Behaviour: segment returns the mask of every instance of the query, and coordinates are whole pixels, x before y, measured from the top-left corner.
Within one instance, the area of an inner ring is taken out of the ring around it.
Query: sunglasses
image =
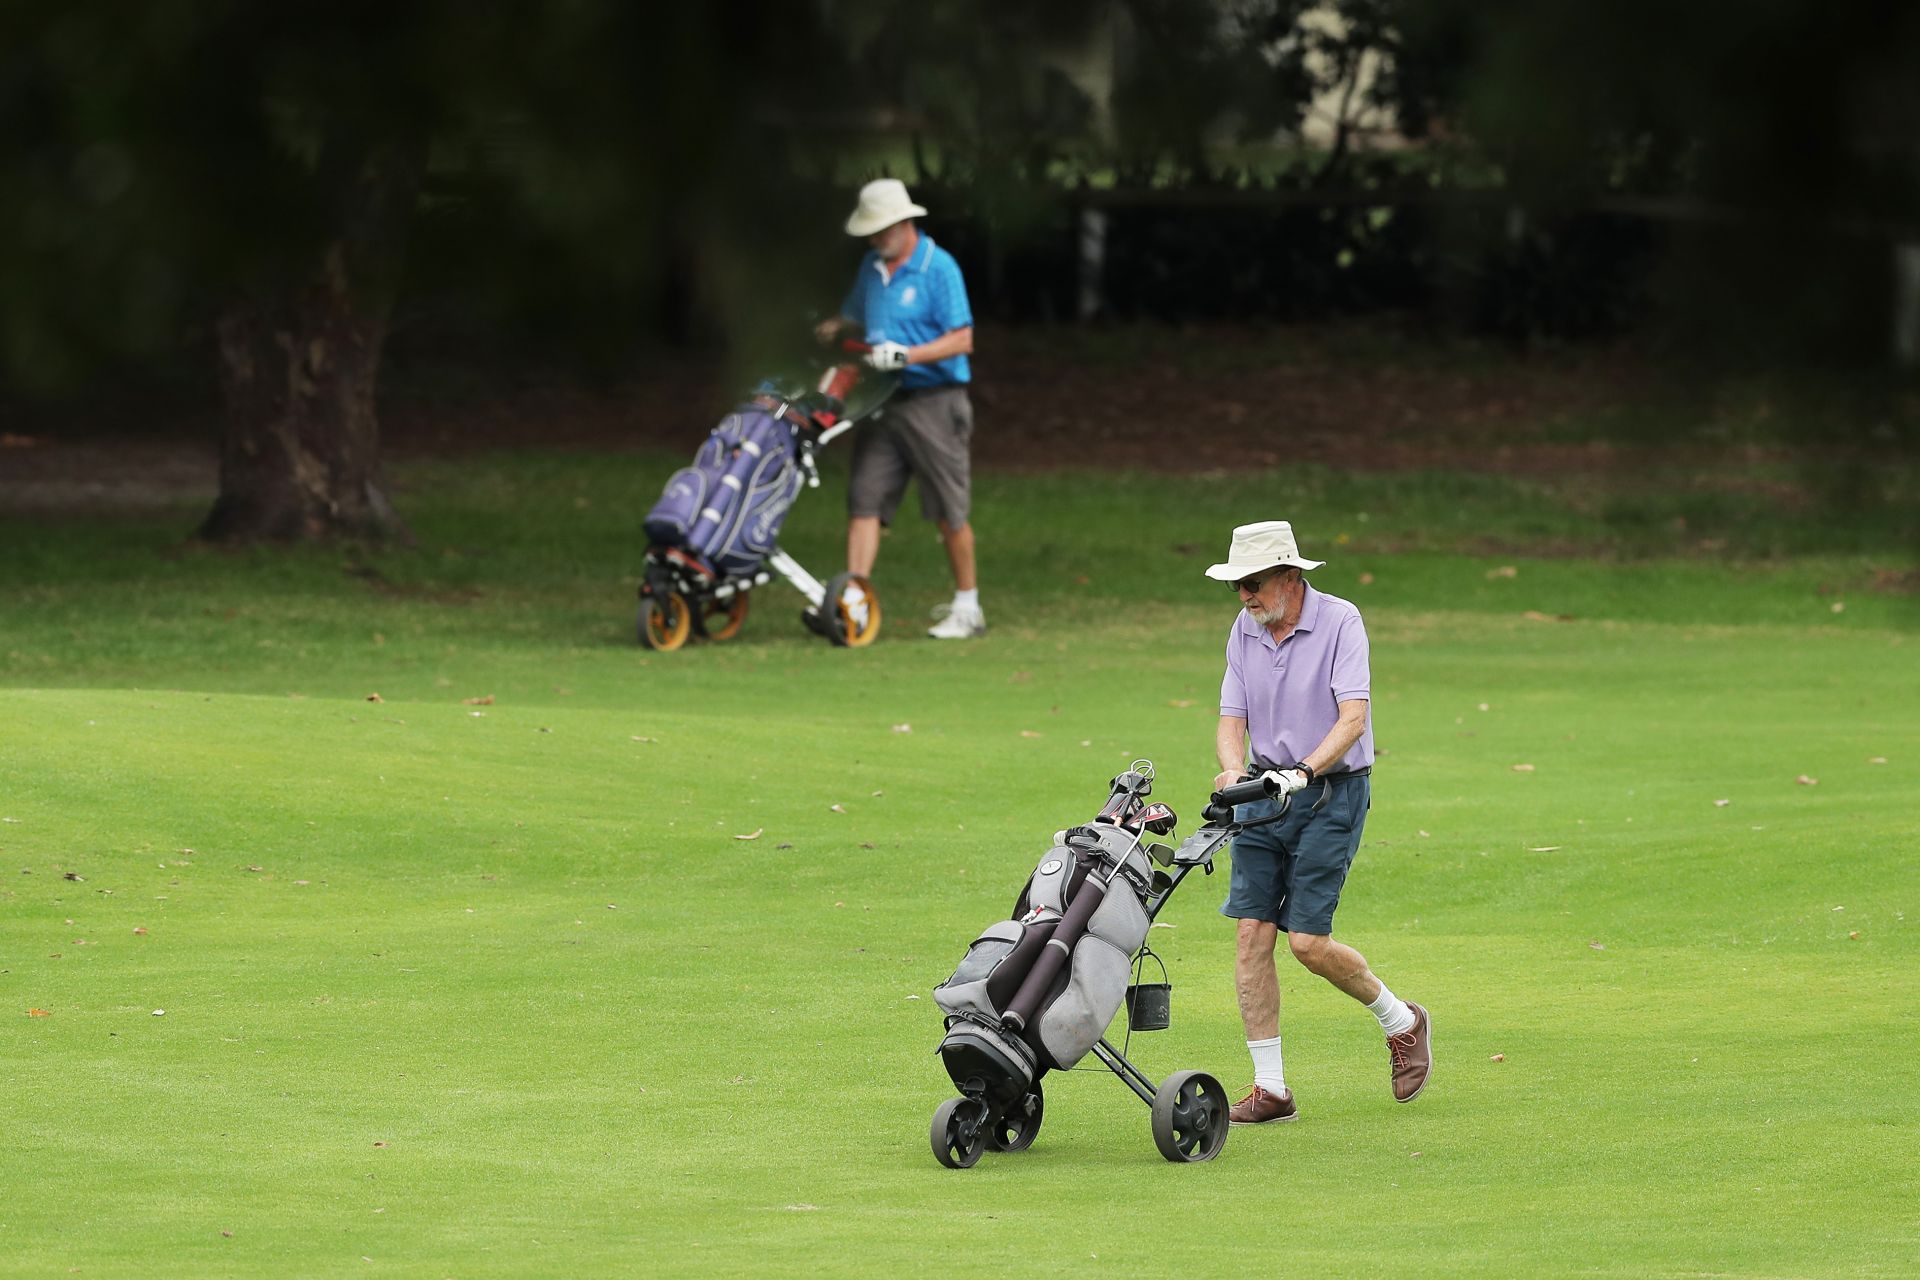
[[[1283,573],[1285,569],[1275,569],[1262,574],[1253,575],[1228,583],[1231,588],[1237,592],[1244,591],[1250,594],[1257,594],[1270,581]]]

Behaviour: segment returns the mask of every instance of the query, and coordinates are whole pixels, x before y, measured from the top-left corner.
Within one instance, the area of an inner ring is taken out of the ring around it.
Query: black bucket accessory
[[[1171,988],[1164,962],[1149,947],[1143,947],[1135,968],[1135,980],[1126,990],[1126,1005],[1130,1033],[1164,1030],[1170,1026],[1170,996]],[[1150,956],[1159,967],[1161,980],[1156,983],[1143,983],[1139,981],[1145,961]]]

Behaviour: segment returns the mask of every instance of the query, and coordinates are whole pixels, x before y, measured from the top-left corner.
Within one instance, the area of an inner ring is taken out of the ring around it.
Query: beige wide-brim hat
[[[928,211],[911,200],[904,183],[897,179],[880,179],[868,183],[860,191],[856,208],[847,220],[846,231],[849,235],[864,238],[909,218],[926,216]]]
[[[1227,561],[1206,569],[1207,577],[1223,581],[1236,581],[1267,569],[1290,565],[1305,570],[1317,569],[1326,562],[1301,557],[1290,523],[1286,521],[1266,521],[1239,526],[1234,529]]]

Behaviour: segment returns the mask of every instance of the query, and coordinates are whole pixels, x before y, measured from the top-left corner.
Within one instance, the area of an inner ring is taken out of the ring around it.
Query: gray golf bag
[[[1203,825],[1175,849],[1145,839],[1170,833],[1177,819],[1165,804],[1149,804],[1153,763],[1141,760],[1113,780],[1107,804],[1092,822],[1060,832],[1029,878],[1010,918],[988,925],[973,941],[953,974],[933,991],[946,1022],[939,1055],[960,1095],[936,1109],[930,1136],[936,1159],[951,1168],[971,1167],[985,1150],[1024,1151],[1038,1133],[1044,1110],[1043,1076],[1073,1067],[1091,1052],[1151,1108],[1155,1143],[1170,1162],[1202,1162],[1216,1156],[1228,1136],[1227,1099],[1217,1079],[1198,1071],[1178,1071],[1157,1086],[1105,1039],[1106,1030],[1124,1003],[1129,1008],[1129,1034],[1167,1026],[1167,983],[1128,984],[1134,955],[1150,955],[1144,944],[1152,920],[1192,869],[1213,870],[1213,855],[1243,828],[1234,822],[1234,805],[1274,793],[1268,782],[1257,779],[1214,793]]]

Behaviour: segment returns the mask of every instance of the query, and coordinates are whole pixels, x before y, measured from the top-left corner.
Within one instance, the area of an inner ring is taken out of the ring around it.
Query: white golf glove
[[[874,369],[884,371],[897,371],[905,369],[908,364],[908,348],[898,343],[890,342],[883,342],[874,345],[865,357],[865,362]]]
[[[1267,771],[1266,776],[1278,785],[1278,795],[1282,797],[1290,795],[1303,789],[1309,784],[1309,778],[1304,770],[1296,768]]]

